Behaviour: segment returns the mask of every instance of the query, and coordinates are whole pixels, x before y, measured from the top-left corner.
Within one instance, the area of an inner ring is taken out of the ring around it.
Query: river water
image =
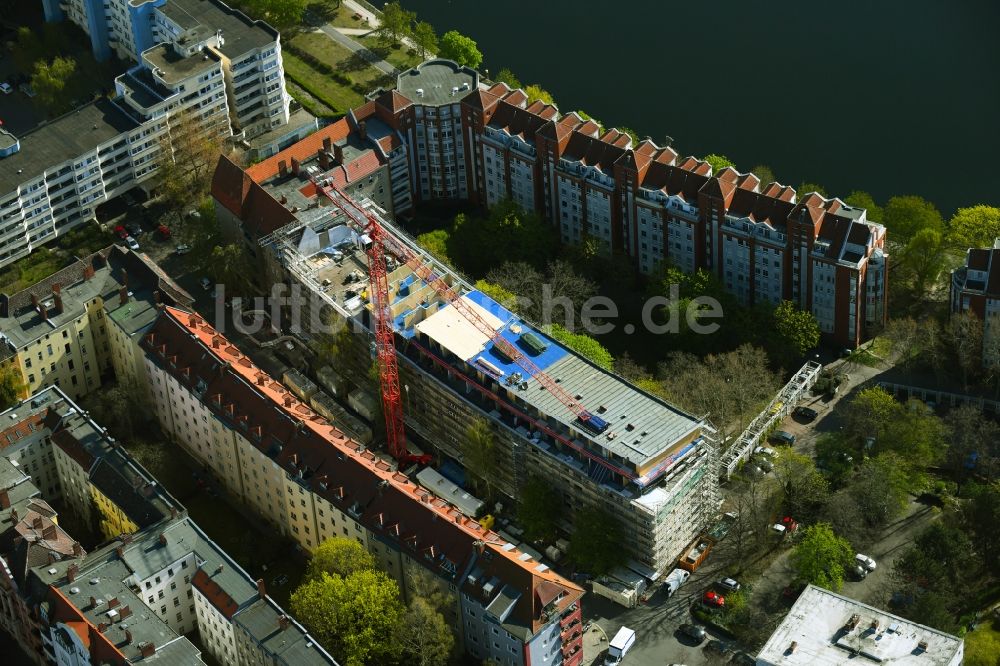
[[[615,2],[552,0],[402,0],[403,5],[434,25],[440,34],[454,28],[476,40],[485,56],[483,66],[495,74],[502,66],[512,69],[525,84],[537,82],[552,93],[561,111],[581,109],[608,125],[626,125],[660,143],[669,134],[680,154],[724,153],[744,170],[762,163],[770,166],[780,181],[795,186],[804,181],[822,184],[831,194],[843,196],[855,189],[868,190],[880,201],[897,194],[919,194],[937,204],[947,216],[957,207],[983,203],[1000,205],[1000,178],[995,159],[1000,153],[1000,4],[992,0],[779,0],[622,0]]]

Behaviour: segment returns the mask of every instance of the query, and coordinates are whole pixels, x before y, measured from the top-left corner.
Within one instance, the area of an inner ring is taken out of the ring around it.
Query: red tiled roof
[[[351,126],[346,118],[342,118],[337,121],[312,134],[265,160],[248,168],[245,173],[256,183],[263,183],[279,174],[279,163],[283,161],[290,170],[293,159],[303,162],[314,157],[323,148],[324,140],[328,139],[333,143],[345,140],[351,132]]]
[[[505,568],[505,582],[520,585],[529,608],[519,611],[535,618],[531,600],[536,586],[545,580],[564,588],[577,599],[583,590],[551,571],[535,572],[538,562],[518,560],[519,550],[503,551],[503,540],[445,502],[431,496],[384,461],[349,438],[301,402],[282,385],[260,370],[198,315],[167,307],[142,343],[147,352],[183,385],[205,384],[204,401],[209,408],[234,427],[249,433],[247,439],[291,476],[298,476],[313,492],[345,511],[353,511],[368,528],[394,541],[430,569],[458,577],[477,555],[477,542],[484,542],[493,553],[493,562]]]
[[[54,431],[51,436],[52,442],[73,459],[83,470],[89,471],[94,462],[95,458],[85,450],[83,444],[68,431],[63,429]]]
[[[106,636],[101,633],[55,586],[49,586],[49,595],[50,609],[49,616],[50,624],[61,622],[67,625],[80,637],[81,641],[87,649],[91,658],[91,663],[98,663],[119,666],[124,666],[129,663],[125,657]]]
[[[397,91],[395,88],[382,94],[374,100],[377,106],[381,106],[389,111],[394,115],[413,104],[411,100]]]
[[[295,220],[295,216],[276,200],[240,167],[225,156],[221,156],[212,179],[212,196],[234,215],[240,219],[247,228],[259,237],[267,234]]]
[[[230,621],[238,609],[238,604],[202,569],[198,569],[192,581],[192,585],[201,592],[216,609]]]
[[[0,449],[5,448],[15,443],[20,439],[29,435],[41,424],[44,418],[44,413],[36,413],[29,416],[12,425],[4,430],[0,431]]]

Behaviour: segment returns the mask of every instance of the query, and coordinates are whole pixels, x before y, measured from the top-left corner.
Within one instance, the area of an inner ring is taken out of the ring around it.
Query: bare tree
[[[227,133],[228,118],[212,118],[207,120],[190,111],[170,115],[168,131],[160,141],[157,173],[160,189],[178,217],[178,222],[182,222],[186,210],[203,199],[208,191],[213,173],[220,157],[224,151],[224,137]]]

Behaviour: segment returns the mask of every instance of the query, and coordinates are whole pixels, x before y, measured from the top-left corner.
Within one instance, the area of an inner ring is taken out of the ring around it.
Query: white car
[[[4,94],[12,94],[13,90],[12,86],[6,82],[2,82],[0,85],[0,91]]]
[[[126,236],[125,241],[129,249],[137,252],[140,248],[139,244],[133,236],[129,235],[130,236]]]
[[[207,277],[202,277],[199,283],[203,290],[207,291],[212,288],[212,281]]]
[[[761,446],[757,446],[754,452],[755,454],[767,456],[772,458],[776,456],[777,452],[773,449],[769,447]]]
[[[873,571],[876,569],[877,565],[874,559],[866,555],[858,553],[855,557],[857,563],[868,571]]]

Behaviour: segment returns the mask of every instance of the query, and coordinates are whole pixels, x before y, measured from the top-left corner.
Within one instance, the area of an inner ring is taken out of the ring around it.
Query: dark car
[[[722,641],[715,639],[713,639],[706,644],[705,649],[718,653],[720,655],[725,655],[730,654],[733,650],[732,646]]]
[[[794,435],[785,431],[779,430],[771,434],[769,438],[770,441],[776,443],[789,446],[793,446],[796,439]]]
[[[812,408],[801,406],[794,409],[793,415],[797,418],[803,421],[810,422],[814,420],[818,417],[818,412]]]
[[[684,635],[699,642],[703,641],[707,636],[706,630],[702,626],[688,623],[679,626],[679,631]]]
[[[740,666],[756,666],[756,658],[745,652],[739,652],[733,656],[730,663]]]

